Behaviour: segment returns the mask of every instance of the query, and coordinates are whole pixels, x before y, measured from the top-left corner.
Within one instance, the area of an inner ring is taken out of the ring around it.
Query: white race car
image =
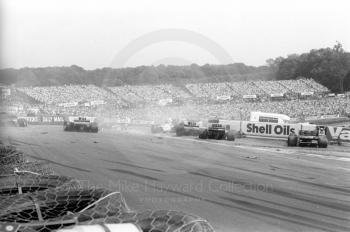
[[[98,131],[98,125],[97,121],[95,117],[87,117],[73,116],[69,116],[68,118],[64,120],[64,124],[63,125],[64,131],[75,131],[88,132],[92,132],[97,133]]]

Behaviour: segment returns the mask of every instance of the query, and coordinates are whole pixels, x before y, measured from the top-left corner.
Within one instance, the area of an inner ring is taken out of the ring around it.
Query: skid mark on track
[[[20,140],[14,139],[11,138],[10,141],[11,144],[16,145],[11,141],[14,141],[18,143],[27,145],[32,146],[39,146],[39,145],[31,143],[25,142]]]
[[[349,215],[345,215],[344,214],[345,218],[343,218],[335,216],[329,214],[325,214],[318,212],[306,209],[299,208],[292,206],[291,206],[284,204],[278,203],[275,201],[270,201],[249,196],[246,194],[242,195],[244,194],[235,193],[228,191],[224,191],[227,193],[233,196],[236,196],[253,200],[266,203],[268,204],[275,205],[279,207],[283,207],[288,208],[293,210],[302,211],[308,213],[316,214],[317,215],[327,217],[334,219],[341,220],[348,222],[350,222],[347,216]]]
[[[330,223],[325,222],[310,218],[293,214],[287,212],[264,206],[256,205],[249,202],[239,201],[229,198],[220,197],[224,202],[219,201],[215,200],[211,200],[188,193],[180,192],[175,190],[159,188],[152,185],[144,184],[151,188],[168,192],[206,202],[225,207],[231,210],[238,210],[266,217],[284,221],[299,225],[324,231],[335,231],[333,230],[342,231],[350,231],[350,227],[347,227]],[[225,203],[225,202],[230,202],[235,204]]]
[[[266,206],[260,205],[246,201],[241,200],[237,200],[233,198],[223,197],[219,197],[222,199],[229,201],[242,207],[245,207],[253,209],[258,212],[270,213],[274,215],[278,215],[290,219],[294,219],[294,220],[299,222],[299,223],[304,221],[308,224],[322,226],[321,228],[326,227],[330,228],[333,230],[340,230],[349,231],[350,227],[345,227],[340,225],[318,220],[308,217],[302,216],[281,210],[273,208]]]
[[[164,136],[164,138],[172,139],[177,140],[190,141],[194,143],[199,143],[213,145],[228,147],[234,148],[238,148],[248,150],[264,151],[269,153],[269,155],[276,155],[280,156],[281,154],[288,155],[300,155],[308,157],[312,157],[331,160],[350,162],[350,158],[346,157],[342,157],[325,155],[309,153],[304,153],[305,151],[293,149],[287,149],[283,147],[279,148],[274,147],[258,146],[250,146],[246,145],[238,144],[234,142],[230,144],[228,143],[224,143],[213,140],[212,141],[208,140],[201,140],[193,138],[176,137],[168,136]],[[282,156],[284,157],[282,158],[289,159],[295,159],[295,157]]]
[[[108,168],[108,170],[115,172],[126,174],[127,174],[141,178],[148,179],[148,180],[152,180],[159,181],[159,179],[157,178],[152,177],[147,175],[141,174],[134,172],[126,170],[118,169],[116,169]]]
[[[144,155],[153,159],[156,159],[158,161],[169,162],[169,161],[173,162],[175,160],[162,156],[153,155],[149,154],[146,154]]]
[[[302,180],[290,177],[273,174],[259,171],[256,171],[248,169],[223,164],[219,163],[222,166],[238,170],[251,173],[259,174],[261,175],[273,177],[279,179],[297,182],[300,183],[313,186],[318,187],[324,188],[341,192],[349,194],[350,193],[350,189],[348,189],[345,187],[340,187],[322,184],[315,183]],[[191,174],[198,175],[203,175],[209,177],[213,177],[204,171],[201,172],[191,172]]]
[[[272,193],[285,197],[294,199],[311,203],[318,205],[320,205],[338,210],[344,211],[350,213],[350,206],[348,201],[342,199],[342,203],[341,203],[334,202],[334,200],[330,199],[328,199],[327,203],[324,198],[315,195],[309,196],[307,194],[299,193],[291,191],[287,191],[280,189],[274,189],[273,188]]]
[[[345,205],[344,206],[344,202],[349,204],[349,202],[345,200],[342,200],[343,205],[333,201],[331,202],[324,202],[319,200],[322,198],[323,200],[326,198],[320,197],[315,195],[309,196],[309,198],[306,194],[302,194],[294,192],[281,190],[273,188],[268,192],[270,193],[278,195],[285,197],[292,198],[294,199],[312,203],[339,210],[344,210],[342,211],[350,212],[349,209],[350,209],[350,205]],[[203,173],[197,172],[189,172],[189,174],[200,176],[216,180],[218,180],[229,183],[233,183],[237,182],[239,184],[245,183],[246,182],[237,181],[239,182],[223,177],[214,176]],[[313,199],[316,197],[317,198],[318,197],[318,200]],[[331,200],[333,199],[329,199],[327,200]]]
[[[257,150],[259,151],[270,152],[269,155],[282,155],[280,154],[289,155],[297,155],[305,157],[310,157],[324,159],[330,160],[341,161],[350,162],[350,158],[346,157],[342,157],[331,155],[325,155],[312,153],[308,153],[304,150],[287,149],[283,148],[278,148],[278,150],[277,150],[274,148],[255,147],[243,146],[239,145],[235,147],[237,147],[245,149]],[[283,158],[291,159],[295,159],[294,158],[288,157],[283,156]],[[350,170],[350,169],[346,169],[349,170]]]
[[[126,166],[138,168],[151,171],[160,172],[164,172],[164,171],[157,169],[149,168],[137,165],[127,163],[118,161],[107,160],[105,159],[100,159],[106,162],[111,163],[120,164]]]
[[[47,159],[38,157],[37,156],[29,155],[28,153],[28,156],[34,159],[38,160],[42,160],[47,162],[50,163],[60,166],[73,169],[78,171],[87,172],[92,172],[89,170],[80,168],[73,166],[67,165],[57,162]]]

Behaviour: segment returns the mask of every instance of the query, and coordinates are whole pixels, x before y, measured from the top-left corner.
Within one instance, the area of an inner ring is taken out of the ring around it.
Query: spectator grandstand
[[[127,84],[126,86],[122,86],[110,87],[109,88],[112,92],[121,98],[122,98],[132,103],[137,103],[143,101],[143,98],[131,90],[131,89]]]
[[[207,98],[216,99],[217,97],[224,96],[231,96],[235,94],[225,81],[224,83],[205,83],[191,84],[187,84],[186,87],[195,97],[202,98]]]
[[[184,118],[191,119],[202,119],[210,117],[217,117],[227,119],[237,119],[248,120],[251,112],[256,111],[285,114],[293,118],[301,120],[311,116],[318,118],[325,115],[332,115],[337,116],[345,113],[350,114],[350,107],[349,98],[323,98],[325,99],[313,100],[295,100],[279,102],[270,102],[272,101],[251,103],[240,101],[228,102],[220,104],[204,104],[200,105],[194,104],[188,104],[181,106],[167,106],[163,107],[157,106],[151,106],[144,108],[138,108],[126,109],[121,112],[115,112],[116,117],[128,117],[132,119],[139,120],[165,121],[169,118],[176,118],[180,119]]]
[[[232,82],[227,84],[231,87],[230,88],[234,90],[234,92],[238,93],[239,96],[248,95],[264,95],[264,91],[257,86],[254,82]]]
[[[265,92],[265,93],[269,95],[274,94],[284,94],[288,92],[290,90],[287,88],[278,81],[256,81],[255,84],[257,86]]]
[[[180,87],[171,85],[152,85],[132,86],[128,85],[124,86],[109,87],[110,90],[121,98],[122,98],[133,103],[144,102],[156,102],[162,99],[179,98],[185,99],[191,97],[191,96]]]
[[[113,102],[120,106],[124,106],[125,104],[122,99],[104,89],[98,87],[94,85],[66,85],[62,86],[36,87],[28,87],[18,88],[17,90],[26,94],[37,101],[48,104],[54,104],[88,102],[100,101],[104,101]]]
[[[300,93],[315,92],[315,90],[312,86],[307,84],[303,79],[299,79],[297,80],[283,80],[279,81],[279,83],[287,88],[290,92],[295,93]]]
[[[316,91],[314,92],[323,93],[329,92],[329,89],[326,87],[318,83],[312,79],[303,79],[304,82],[310,86]]]
[[[300,79],[298,80],[267,81],[241,82],[231,82],[211,83],[207,83],[187,84],[186,87],[194,96],[201,98],[207,97],[208,98],[216,99],[217,96],[242,96],[246,95],[269,96],[272,94],[281,94],[292,93],[296,94],[305,93],[325,93],[329,90],[312,79]]]
[[[317,117],[324,115],[350,115],[350,95],[346,94],[334,97],[327,97],[328,89],[310,79],[300,79],[298,80],[239,82],[206,83],[188,84],[181,86],[175,86],[171,84],[134,86],[129,85],[109,87],[100,87],[93,85],[74,85],[39,87],[29,87],[13,88],[12,95],[3,100],[3,104],[9,107],[19,115],[87,115],[116,118],[128,118],[138,120],[166,120],[170,118],[187,118],[198,119],[213,116],[230,119],[248,119],[250,111],[259,111],[286,114],[293,118],[301,119],[312,116]],[[282,97],[282,101],[273,101],[263,97],[273,94],[285,94],[293,93],[298,95],[304,92],[321,93],[324,97],[316,95],[312,98],[293,98],[293,100]],[[161,99],[183,99],[182,104],[160,104]],[[252,102],[243,100],[244,95],[255,95],[262,99]],[[216,101],[223,96],[228,96],[227,101]],[[210,99],[210,101],[198,101],[198,99]]]

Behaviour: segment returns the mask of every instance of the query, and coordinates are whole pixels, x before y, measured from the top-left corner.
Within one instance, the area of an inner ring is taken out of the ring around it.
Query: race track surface
[[[188,137],[183,138],[137,134],[106,130],[96,134],[92,133],[63,132],[62,127],[54,126],[30,126],[26,128],[1,128],[1,138],[6,142],[14,145],[34,159],[50,162],[57,173],[78,178],[83,185],[94,187],[106,187],[122,192],[130,208],[137,210],[152,209],[161,209],[178,210],[196,214],[209,220],[217,231],[350,231],[350,147],[331,146],[327,149],[307,148],[287,148],[284,141],[251,139],[239,139],[234,142],[220,141],[203,141]]]

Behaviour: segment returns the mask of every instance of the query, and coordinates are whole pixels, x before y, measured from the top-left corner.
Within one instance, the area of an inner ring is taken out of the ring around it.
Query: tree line
[[[187,83],[210,82],[239,81],[270,80],[275,80],[296,79],[300,77],[312,78],[316,81],[327,87],[333,92],[337,92],[350,91],[350,53],[345,51],[340,43],[336,43],[333,48],[328,48],[314,49],[309,52],[301,54],[293,54],[286,57],[279,57],[267,60],[267,65],[256,67],[238,63],[223,65],[210,65],[208,64],[200,66],[196,64],[184,66],[165,65],[151,66],[144,66],[114,69],[110,68],[106,68],[91,70],[86,70],[76,65],[68,67],[20,68],[22,69],[4,69],[0,70],[0,83],[7,85],[26,86],[41,86],[79,84],[93,84],[100,86],[134,85],[153,84],[170,84],[181,85]]]
[[[305,77],[314,79],[317,82],[329,88],[333,92],[340,93],[338,92],[350,91],[350,53],[345,51],[340,43],[338,41],[333,48],[328,48],[314,49],[309,52],[301,54],[294,54],[290,55],[285,58],[281,57],[267,60],[268,65],[273,71],[274,75],[274,79],[279,80],[292,79],[296,79],[300,77]]]

